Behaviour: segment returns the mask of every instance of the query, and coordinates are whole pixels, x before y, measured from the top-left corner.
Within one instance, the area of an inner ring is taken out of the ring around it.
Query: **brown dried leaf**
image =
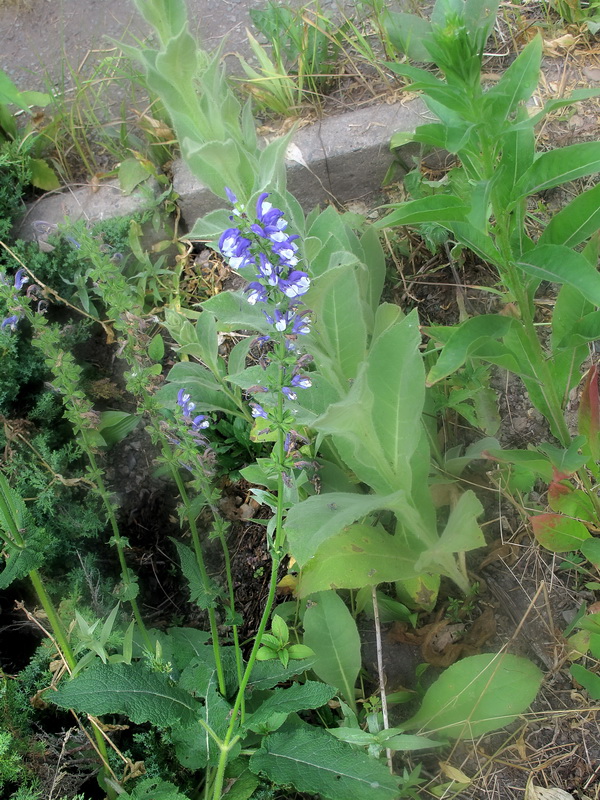
[[[561,789],[557,788],[548,788],[540,787],[530,782],[526,788],[524,800],[575,800],[572,794]]]

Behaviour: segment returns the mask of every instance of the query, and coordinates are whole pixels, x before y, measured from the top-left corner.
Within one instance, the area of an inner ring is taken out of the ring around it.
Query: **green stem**
[[[171,466],[171,471],[184,505],[190,529],[195,554],[203,586],[207,596],[210,596],[211,589],[210,580],[206,568],[195,519],[186,489],[176,464],[169,458],[169,453],[165,452]],[[226,693],[226,688],[221,656],[215,610],[210,605],[207,610],[209,619],[219,690],[224,697]]]
[[[212,800],[220,800],[223,786],[229,751],[238,738],[234,734],[238,720],[238,713],[242,705],[246,688],[250,679],[261,643],[269,621],[276,594],[278,574],[282,556],[281,550],[285,536],[283,527],[284,507],[284,491],[283,472],[280,468],[277,480],[277,502],[275,534],[271,549],[272,556],[268,595],[249,659],[231,712],[229,725],[223,740],[216,772],[212,787]],[[277,441],[275,447],[277,461],[282,466],[285,456],[285,433],[280,427],[277,432]],[[279,391],[277,413],[280,421],[283,416],[283,394]]]

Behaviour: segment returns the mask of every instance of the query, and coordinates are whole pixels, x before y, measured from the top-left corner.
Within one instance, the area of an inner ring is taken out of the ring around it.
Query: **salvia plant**
[[[447,191],[394,208],[384,224],[439,223],[463,246],[496,266],[509,313],[473,318],[452,329],[427,329],[440,354],[427,372],[418,317],[382,300],[386,264],[376,229],[356,226],[333,208],[306,214],[285,188],[284,138],[259,149],[249,108],[239,106],[216,62],[207,59],[189,33],[182,0],[136,0],[136,6],[157,31],[158,48],[139,51],[149,82],[169,112],[188,165],[228,205],[198,221],[189,237],[208,241],[245,284],[213,296],[199,310],[181,307],[179,294],[165,311],[164,323],[179,359],[160,385],[165,344],[136,289],[84,228],[68,231],[107,318],[103,323],[129,367],[124,378],[138,405],[136,414],[100,418],[83,391],[79,368],[41,312],[47,310],[25,265],[0,285],[8,309],[1,336],[12,336],[20,326],[31,325],[88,465],[87,479],[102,500],[120,568],[119,600],[130,619],[118,620],[114,607],[102,626],[77,618],[81,646],[74,653],[64,624],[52,605],[40,571],[44,561],[23,502],[3,478],[0,507],[6,565],[2,585],[29,574],[52,625],[55,640],[71,674],[46,696],[57,705],[90,715],[103,765],[101,781],[109,797],[186,799],[174,782],[147,778],[123,789],[106,756],[107,744],[95,718],[115,714],[154,727],[189,774],[193,797],[250,799],[262,780],[334,800],[414,797],[420,770],[390,770],[393,753],[438,747],[451,739],[472,739],[511,722],[534,700],[542,673],[527,660],[504,652],[465,657],[435,679],[407,720],[390,727],[384,685],[374,705],[357,686],[361,665],[360,637],[349,599],[361,608],[387,602],[410,623],[410,608],[432,609],[443,577],[468,594],[470,587],[466,553],[485,544],[478,521],[483,509],[473,490],[449,492],[446,504],[434,503],[429,482],[442,480],[431,458],[439,453],[429,388],[471,361],[498,364],[519,374],[562,445],[539,450],[533,469],[555,478],[557,497],[581,498],[571,480],[588,481],[597,446],[596,385],[591,378],[582,417],[585,438],[573,444],[561,411],[587,353],[600,285],[586,250],[575,249],[593,235],[598,213],[593,189],[551,220],[539,242],[525,228],[528,195],[600,168],[599,145],[576,145],[557,156],[534,153],[533,123],[522,108],[536,83],[541,45],[535,39],[494,88],[484,92],[480,79],[483,44],[494,18],[482,3],[451,3],[442,20],[438,9],[424,42],[446,80],[408,66],[394,67],[421,88],[441,122],[419,128],[413,138],[457,152],[462,166],[450,174]],[[102,437],[121,436],[142,417],[179,496],[182,536],[173,539],[182,574],[206,627],[150,628],[141,615],[139,584],[127,561],[128,542],[120,535],[116,510],[96,455]],[[214,479],[218,465],[217,424],[222,418],[244,427],[261,456],[241,469],[256,501],[269,512],[262,523],[270,562],[268,590],[252,642],[242,643],[229,552],[232,532],[221,514]],[[548,345],[539,342],[534,321],[534,297],[542,279],[562,284]],[[208,572],[207,540],[219,541],[224,575],[218,581]],[[276,605],[277,584],[283,578],[294,590],[295,601]],[[109,635],[121,625],[121,652],[109,652]],[[396,601],[376,587],[394,585]]]

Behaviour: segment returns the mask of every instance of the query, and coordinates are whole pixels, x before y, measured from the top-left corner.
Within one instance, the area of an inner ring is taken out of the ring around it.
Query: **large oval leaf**
[[[305,631],[304,643],[314,651],[316,660],[313,666],[313,670],[321,680],[339,689],[350,703],[354,706],[354,687],[361,665],[361,644],[355,621],[342,599],[334,591],[324,591],[312,596],[306,610],[303,622]]]
[[[314,592],[334,588],[355,588],[406,579],[415,575],[414,564],[418,554],[407,551],[406,543],[388,533],[380,527],[356,523],[326,542],[317,552],[302,571],[298,587],[298,596],[303,597]]]
[[[449,667],[427,691],[420,709],[403,727],[410,729],[419,728],[455,739],[471,739],[509,724],[528,708],[535,698],[543,677],[541,672],[530,660],[504,653],[500,654],[485,654],[468,657]]]

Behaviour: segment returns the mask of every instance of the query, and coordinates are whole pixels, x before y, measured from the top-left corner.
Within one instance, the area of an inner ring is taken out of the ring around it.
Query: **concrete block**
[[[306,166],[295,160],[288,160],[288,187],[307,212],[320,203],[332,200],[343,203],[358,199],[379,189],[393,158],[389,148],[390,137],[397,131],[413,132],[416,127],[426,121],[424,117],[425,107],[419,99],[404,103],[382,104],[326,118],[299,130],[292,140]],[[184,223],[191,229],[196,219],[217,208],[223,207],[224,201],[215,196],[193,176],[185,163],[179,160],[173,166],[173,187],[180,197],[178,201]],[[409,152],[416,152],[415,148],[408,144]]]
[[[84,219],[92,223],[142,212],[151,206],[158,191],[158,184],[148,186],[142,191],[136,191],[130,195],[124,195],[121,191],[118,180],[113,180],[94,186],[87,186],[75,189],[71,188],[59,193],[49,193],[36,202],[28,205],[27,210],[16,231],[18,237],[27,240],[36,240],[38,236],[33,226],[34,221],[43,221],[53,225],[64,223],[67,218],[71,221]]]

